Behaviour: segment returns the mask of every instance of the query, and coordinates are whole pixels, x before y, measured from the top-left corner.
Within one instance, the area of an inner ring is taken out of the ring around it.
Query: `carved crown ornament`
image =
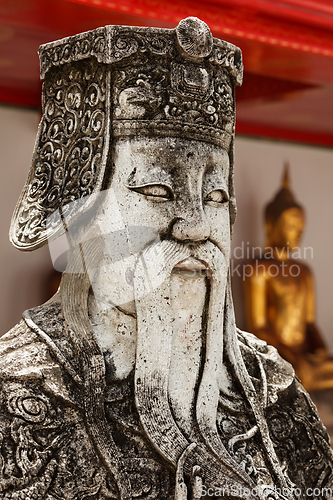
[[[110,142],[114,138],[145,136],[167,136],[194,139],[216,144],[229,151],[234,134],[235,110],[234,87],[242,82],[242,59],[240,49],[229,43],[213,38],[208,26],[198,18],[191,17],[181,21],[175,29],[108,26],[43,45],[39,49],[41,77],[44,82],[42,100],[43,114],[37,137],[29,176],[12,218],[10,238],[14,246],[22,250],[32,250],[45,244],[48,239],[60,235],[64,230],[61,220],[75,211],[74,202],[81,199],[87,207],[92,201],[92,194],[100,191],[103,183]]]

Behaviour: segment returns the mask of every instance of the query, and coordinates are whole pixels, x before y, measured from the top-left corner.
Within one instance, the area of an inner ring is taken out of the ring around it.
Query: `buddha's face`
[[[291,208],[284,211],[281,215],[278,220],[275,224],[272,231],[272,241],[274,246],[288,248],[293,249],[299,246],[300,241],[303,232],[305,220],[304,212],[298,208]]]

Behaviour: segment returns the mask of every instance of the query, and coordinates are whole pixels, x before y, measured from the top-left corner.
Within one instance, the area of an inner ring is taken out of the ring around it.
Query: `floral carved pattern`
[[[65,210],[69,216],[70,203],[90,195],[101,179],[103,167],[102,160],[106,144],[106,129],[108,100],[106,96],[107,90],[107,71],[94,60],[84,64],[80,62],[62,69],[60,74],[57,69],[44,85],[43,92],[44,111],[35,148],[31,172],[26,187],[26,191],[18,210],[15,234],[17,245],[22,247],[33,244],[44,233],[43,242],[54,231],[49,216],[58,209]]]
[[[99,465],[87,435],[82,425],[80,415],[71,408],[58,407],[55,399],[39,391],[38,384],[28,388],[19,383],[10,383],[4,388],[5,383],[1,387],[3,411],[0,420],[0,498],[4,500],[54,500],[115,499],[119,497],[112,481],[108,479],[106,471]]]
[[[62,441],[65,433],[55,427],[54,412],[51,408],[48,397],[37,395],[32,391],[15,387],[14,391],[9,391],[7,406],[8,413],[11,417],[11,424],[7,432],[1,435],[0,444],[0,470],[0,493],[5,500],[31,500],[44,497],[49,489],[57,468],[57,462],[54,457],[54,452]],[[47,430],[46,437],[40,431],[43,426]]]
[[[172,63],[166,58],[161,58],[153,64],[149,64],[143,56],[130,66],[124,64],[116,69],[114,73],[113,100],[114,111],[113,132],[114,136],[149,134],[152,130],[156,133],[171,135],[175,133],[189,137],[208,140],[222,145],[228,149],[234,125],[234,99],[231,79],[228,70],[222,66],[207,67],[202,64],[192,64]]]
[[[329,444],[327,436],[318,417],[313,413],[305,413],[304,403],[300,397],[292,407],[281,408],[270,411],[268,415],[268,420],[271,436],[279,458],[282,464],[288,464],[286,472],[293,482],[306,491],[306,487],[310,484],[323,491],[327,488],[331,487],[333,478],[332,461],[332,451]],[[325,494],[317,498],[326,498]]]
[[[162,56],[172,51],[173,41],[171,33],[167,34],[151,34],[136,32],[132,29],[126,30],[126,28],[121,28],[120,34],[117,31],[117,27],[113,27],[115,31],[112,37],[111,49],[108,62],[120,61],[125,58],[138,53],[144,53],[148,51],[152,54]]]

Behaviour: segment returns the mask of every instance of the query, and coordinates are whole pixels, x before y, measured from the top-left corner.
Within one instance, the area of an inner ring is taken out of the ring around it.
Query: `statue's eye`
[[[164,185],[147,185],[142,187],[130,188],[133,190],[137,192],[146,196],[147,198],[157,202],[161,202],[171,200],[173,199],[173,195],[171,189],[168,187]]]
[[[227,195],[225,191],[221,190],[214,190],[205,197],[205,202],[214,206],[224,204],[229,201],[228,195]]]

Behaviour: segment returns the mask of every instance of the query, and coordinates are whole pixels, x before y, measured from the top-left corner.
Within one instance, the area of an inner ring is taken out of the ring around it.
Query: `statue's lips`
[[[173,270],[173,273],[181,275],[185,277],[191,277],[195,278],[207,276],[209,269],[204,263],[193,257],[190,257],[185,260],[177,264],[176,265]]]

